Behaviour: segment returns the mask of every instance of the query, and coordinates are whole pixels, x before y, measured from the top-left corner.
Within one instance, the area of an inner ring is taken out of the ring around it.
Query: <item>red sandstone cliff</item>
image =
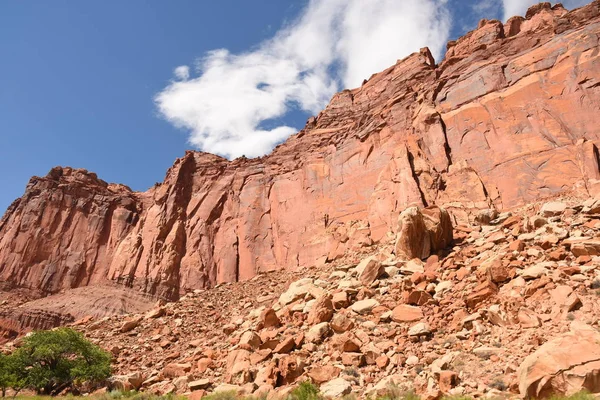
[[[12,204],[0,222],[0,280],[12,287],[23,287],[53,293],[65,289],[113,281],[171,299],[189,290],[221,282],[247,279],[262,271],[313,265],[337,257],[351,247],[387,240],[387,233],[395,230],[398,214],[410,203],[444,205],[458,218],[467,218],[468,210],[493,206],[502,210],[567,190],[586,195],[595,191],[600,177],[597,146],[600,142],[600,0],[570,12],[547,3],[532,7],[525,18],[513,18],[504,25],[498,21],[482,21],[478,29],[449,44],[445,60],[437,66],[426,48],[371,78],[361,88],[337,93],[327,108],[298,133],[265,157],[230,161],[208,154],[188,151],[168,172],[163,183],[139,194],[123,186],[108,184],[86,171],[55,167],[45,178],[32,178],[23,197]]]

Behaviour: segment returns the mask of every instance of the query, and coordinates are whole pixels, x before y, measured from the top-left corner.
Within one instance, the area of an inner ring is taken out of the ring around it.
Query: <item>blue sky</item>
[[[0,168],[3,172],[0,215],[23,191],[31,175],[44,175],[56,164],[90,169],[106,181],[127,184],[135,190],[144,190],[163,178],[168,167],[188,149],[205,149],[234,159],[244,149],[252,156],[265,153],[303,125],[307,118],[322,108],[332,93],[390,65],[396,60],[427,44],[440,56],[447,41],[475,27],[479,17],[503,18],[507,7],[522,10],[529,0],[374,0],[381,7],[367,8],[358,0],[283,1],[279,0],[225,0],[217,1],[183,0],[28,1],[6,0],[0,3]]]

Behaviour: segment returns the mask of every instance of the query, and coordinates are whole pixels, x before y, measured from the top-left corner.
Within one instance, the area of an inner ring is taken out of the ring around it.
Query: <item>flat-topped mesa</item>
[[[483,21],[476,30],[450,44],[446,58],[437,66],[427,48],[411,55],[365,81],[361,87],[336,94],[329,105],[301,131],[276,148],[270,155],[255,159],[241,158],[231,161],[207,153],[189,152],[175,162],[163,182],[140,194],[120,186],[107,184],[84,170],[56,169],[48,177],[33,179],[22,198],[12,204],[0,223],[0,279],[12,285],[54,293],[63,289],[112,281],[172,300],[191,290],[223,282],[248,279],[263,271],[310,266],[330,261],[360,247],[391,240],[397,228],[398,215],[409,205],[427,206],[437,204],[449,210],[455,219],[468,219],[471,212],[483,208],[506,209],[562,192],[588,196],[597,192],[600,175],[598,165],[600,82],[600,0],[570,13],[560,6],[539,5],[530,9],[525,18],[511,18],[505,25],[498,21]]]

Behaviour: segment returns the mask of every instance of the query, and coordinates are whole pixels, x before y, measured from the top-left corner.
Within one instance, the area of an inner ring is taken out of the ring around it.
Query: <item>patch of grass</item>
[[[376,400],[420,400],[420,396],[419,396],[413,391],[409,391],[403,390],[399,386],[395,385],[389,385],[386,390],[386,393],[382,395],[377,397]]]
[[[593,289],[600,289],[600,279],[597,279],[593,281],[590,286],[592,290]]]
[[[54,400],[58,398],[69,400],[138,400],[185,400],[185,396],[179,396],[174,394],[162,395],[162,396],[144,392],[130,391],[118,391],[118,390],[101,394],[97,394],[86,396],[75,396],[70,394],[65,396],[57,396],[57,397],[33,395],[19,395],[15,398],[21,400]]]
[[[234,391],[222,391],[224,392],[219,392],[210,394],[204,397],[203,396],[203,400],[238,400],[242,398],[242,396],[240,396]]]
[[[586,391],[582,391],[569,396],[559,395],[555,395],[551,397],[550,396],[550,400],[594,400],[595,396]]]
[[[186,398],[184,396],[180,396],[173,394],[161,395],[157,395],[150,393],[146,392],[128,391],[122,391],[116,390],[104,394],[94,395],[85,397],[86,399],[99,400],[183,400]]]
[[[291,391],[286,400],[321,400],[322,396],[320,395],[319,390],[315,385],[308,381],[304,381],[299,384],[296,388]]]

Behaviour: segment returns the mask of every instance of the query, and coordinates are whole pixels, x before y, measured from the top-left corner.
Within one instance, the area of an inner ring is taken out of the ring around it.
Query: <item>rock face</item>
[[[535,352],[526,358],[521,365],[518,372],[519,378],[519,390],[522,396],[529,398],[538,398],[549,397],[556,394],[571,395],[584,390],[594,393],[600,392],[600,333],[590,326],[579,326],[575,323],[570,332],[548,342],[543,345]]]
[[[445,59],[437,66],[427,48],[402,60],[357,88],[336,94],[323,112],[309,120],[305,128],[265,157],[230,161],[209,154],[190,152],[174,163],[163,182],[140,194],[124,186],[107,184],[88,171],[56,167],[45,177],[32,177],[22,198],[13,202],[0,222],[0,279],[10,286],[34,289],[46,293],[112,281],[172,300],[189,291],[222,282],[244,280],[266,271],[316,265],[354,248],[380,242],[388,232],[396,233],[398,215],[410,205],[443,207],[460,220],[468,219],[468,211],[480,209],[505,209],[564,191],[587,195],[596,191],[599,175],[598,163],[600,84],[600,1],[571,12],[548,3],[530,9],[526,19],[512,19],[505,25],[497,21],[483,21],[478,29],[449,44]]]

